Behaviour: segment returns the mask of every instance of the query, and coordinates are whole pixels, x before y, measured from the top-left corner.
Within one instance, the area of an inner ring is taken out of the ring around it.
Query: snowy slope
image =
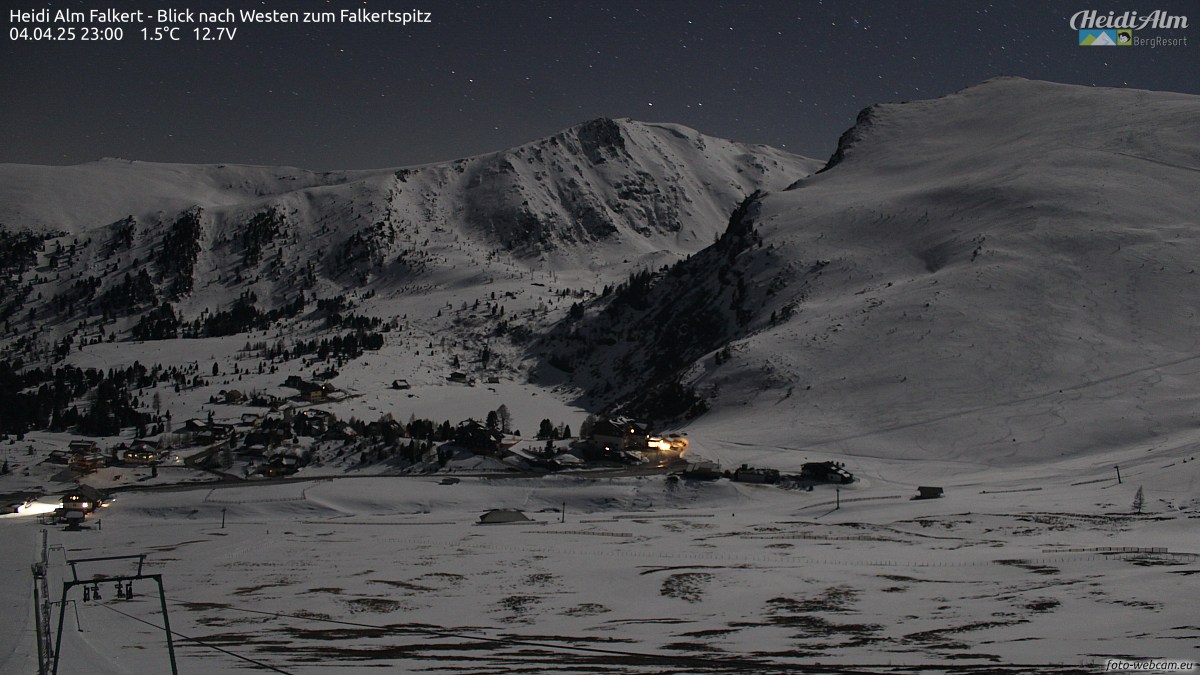
[[[455,348],[476,350],[511,327],[516,333],[554,321],[572,304],[625,277],[633,269],[673,262],[711,243],[737,202],[756,189],[782,188],[818,168],[818,162],[765,147],[715,139],[678,125],[597,119],[516,148],[452,162],[408,168],[319,174],[283,167],[165,165],[112,159],[75,167],[0,166],[0,223],[10,232],[31,228],[47,237],[38,250],[6,273],[0,307],[8,344],[23,339],[19,357],[37,363],[66,341],[77,348],[103,341],[128,340],[140,319],[166,302],[180,322],[202,322],[242,304],[262,313],[291,307],[282,318],[272,338],[320,339],[330,312],[319,309],[321,301],[341,301],[340,312],[375,318],[406,331],[411,341],[391,341],[411,356],[417,344],[429,351],[407,372],[445,369]],[[131,365],[140,355],[130,349],[117,362]],[[516,348],[510,348],[508,367],[520,359]]]
[[[120,284],[124,274],[151,270],[155,296],[123,310],[135,314],[166,300],[179,304],[185,317],[226,308],[243,293],[253,292],[262,309],[277,307],[307,293],[309,299],[359,292],[388,292],[409,296],[564,270],[591,286],[620,278],[635,265],[674,261],[709,244],[738,200],[758,188],[781,188],[816,169],[817,162],[769,148],[713,139],[681,126],[598,119],[507,151],[442,164],[400,169],[316,174],[291,168],[166,165],[112,159],[75,167],[0,166],[0,221],[7,229],[65,233],[46,241],[34,267],[16,283],[34,299],[60,297],[62,306],[48,310],[31,301],[5,310],[9,313],[33,311],[46,323],[81,319],[80,306]],[[194,220],[195,260],[165,259],[162,253],[181,220]],[[95,285],[90,294],[70,295],[81,282]],[[378,314],[403,313],[379,306]]]
[[[951,487],[943,500],[911,501],[899,485],[877,484],[872,501],[850,499],[834,510],[832,488],[804,492],[724,481],[669,483],[661,477],[595,479],[567,475],[539,480],[466,478],[458,485],[439,485],[435,477],[350,477],[311,482],[123,494],[82,532],[50,531],[50,583],[56,598],[71,571],[65,561],[146,552],[145,574],[162,574],[172,630],[200,642],[176,638],[175,653],[182,672],[243,672],[248,658],[291,673],[353,672],[364,667],[455,673],[546,673],[813,672],[868,672],[1100,672],[1108,658],[1198,660],[1193,607],[1178,593],[1199,562],[1187,534],[1196,513],[1177,511],[1157,482],[1178,483],[1178,473],[1154,467],[1144,473],[1152,506],[1143,515],[1126,512],[1133,486],[1024,469],[1006,475],[1018,486],[1038,482],[1047,489],[977,484]],[[155,585],[136,581],[132,600],[117,598],[112,582],[100,582],[101,597],[84,601],[81,588],[69,589],[59,652],[64,672],[162,672],[168,661]],[[3,548],[5,598],[28,594],[27,563],[39,550],[31,516],[0,516],[0,532],[15,545]],[[0,619],[15,649],[0,651],[0,667],[28,672],[35,649],[28,600]],[[474,525],[483,510],[521,508],[533,522],[493,526]],[[80,562],[79,577],[131,574],[131,560]]]
[[[29,365],[53,361],[45,350],[71,336],[63,364],[102,370],[138,362],[181,370],[192,383],[162,381],[136,391],[142,409],[231,422],[262,408],[211,402],[229,389],[291,395],[283,379],[336,366],[345,397],[313,405],[344,418],[476,419],[503,403],[527,433],[544,417],[577,428],[586,411],[523,379],[520,369],[547,361],[538,374],[594,406],[620,402],[692,405],[690,387],[711,409],[688,426],[688,456],[794,470],[807,460],[844,459],[857,481],[805,490],[730,482],[566,472],[541,478],[466,476],[476,465],[458,464],[460,483],[397,473],[395,466],[326,455],[293,481],[132,489],[201,475],[173,461],[154,479],[146,468],[108,467],[87,480],[119,489],[116,500],[76,533],[50,528],[48,577],[55,601],[71,571],[64,561],[146,553],[146,573],[162,574],[182,671],[243,672],[251,659],[282,671],[580,672],[1099,672],[1108,658],[1197,660],[1195,610],[1180,591],[1198,570],[1193,526],[1200,507],[1195,359],[1197,98],[998,79],[941,100],[875,108],[847,135],[831,168],[806,180],[803,160],[696,136],[682,127],[599,121],[505,153],[410,170],[316,176],[291,170],[133,165],[127,182],[112,177],[4,206],[43,205],[67,234],[48,240],[13,288],[22,303],[1,343]],[[162,672],[167,665],[160,604],[147,580],[126,600],[105,580],[99,599],[74,586],[51,617],[67,628],[57,649],[65,672]],[[306,296],[304,312],[233,336],[129,342],[129,328],[148,303],[137,299],[110,317],[93,311],[107,292],[143,269],[186,319],[213,314],[250,290],[263,310]],[[28,567],[42,552],[34,515],[1,515],[0,672],[31,672],[37,657]],[[394,323],[383,347],[352,360],[266,356],[264,346],[339,335],[315,299],[351,301],[345,310]],[[59,492],[58,468],[40,460],[75,437],[69,432],[32,431],[9,449],[0,491]],[[158,254],[190,227],[193,213],[202,233],[186,291],[169,296],[183,272]],[[534,522],[486,528],[473,524],[486,508],[521,508]],[[81,562],[81,578],[130,573],[130,561]],[[98,277],[96,296],[58,307],[53,299]],[[448,384],[451,367],[501,381]],[[918,485],[945,486],[944,499],[911,500]],[[126,204],[93,221],[85,205]],[[244,187],[223,187],[224,171],[242,172]],[[117,199],[124,183],[145,191],[131,202]],[[527,353],[535,330],[557,325]],[[145,188],[173,170],[183,179]],[[132,440],[132,427],[100,444]]]
[[[509,150],[450,162],[409,168],[318,173],[287,167],[159,164],[110,158],[79,166],[0,165],[0,223],[11,229],[34,228],[78,234],[132,216],[141,222],[171,216],[193,207],[233,218],[271,206],[300,208],[304,203],[333,209],[341,227],[372,223],[354,211],[373,208],[381,218],[390,214],[399,221],[420,220],[453,226],[469,225],[511,249],[537,243],[537,251],[559,241],[583,241],[629,235],[627,244],[645,249],[647,236],[653,245],[678,245],[690,251],[707,244],[736,200],[757,188],[780,187],[819,168],[818,162],[764,146],[742,144],[706,136],[682,126],[600,118]],[[676,235],[666,239],[653,239],[654,234]]]
[[[288,167],[263,167],[236,165],[195,165],[151,163],[114,158],[73,166],[51,166],[0,164],[0,223],[12,229],[27,228],[77,233],[133,215],[143,221],[161,213],[174,214],[194,206],[209,208],[230,206],[313,186],[343,184],[362,172],[315,173]]]
[[[714,407],[694,428],[740,428],[727,447],[743,444],[893,458],[938,459],[990,465],[1035,462],[1108,448],[1195,442],[1200,294],[1200,213],[1194,196],[1200,188],[1200,99],[1188,95],[1079,87],[1001,78],[937,100],[871,107],[845,136],[828,170],[747,204],[722,241],[658,280],[644,302],[616,320],[611,310],[591,309],[584,324],[560,332],[547,351],[571,354],[571,338],[588,344],[640,330],[639,341],[573,354],[573,382],[607,404],[645,384],[632,374],[614,388],[595,376],[613,362],[629,373],[651,372],[656,380],[679,375]],[[671,374],[653,367],[682,352]]]

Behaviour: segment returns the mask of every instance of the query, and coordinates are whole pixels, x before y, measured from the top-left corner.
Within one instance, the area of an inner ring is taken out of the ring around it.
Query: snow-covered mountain
[[[731,204],[755,189],[777,186],[819,168],[820,163],[766,146],[741,144],[705,136],[684,126],[600,118],[509,150],[454,161],[411,168],[317,173],[289,167],[157,164],[110,158],[79,166],[0,165],[0,223],[10,229],[32,228],[78,234],[131,216],[146,226],[198,206],[217,225],[240,226],[239,217],[273,207],[292,210],[301,219],[336,220],[340,230],[351,230],[370,215],[392,220],[393,228],[425,222],[460,229],[518,251],[541,251],[563,242],[618,241],[634,250],[651,250],[655,246],[682,246],[686,252],[708,244]],[[308,213],[306,207],[333,207],[332,213]]]
[[[1195,520],[1200,515],[1198,298],[1200,97],[999,79],[941,99],[867,109],[823,170],[803,158],[707,138],[680,127],[599,120],[508,152],[412,169],[316,174],[286,168],[167,166],[110,160],[81,167],[0,167],[0,441],[6,440],[0,488],[0,571],[0,672],[31,672],[51,650],[67,671],[159,672],[177,657],[193,672],[243,672],[247,662],[284,672],[379,667],[401,672],[797,672],[1094,672],[1128,664],[1200,663],[1193,610],[1179,600],[1180,578],[1196,573]],[[570,441],[601,408],[619,408],[657,421],[689,419],[684,456],[595,454]],[[80,524],[45,526],[74,480],[120,493]],[[173,652],[154,628],[167,615],[145,579],[128,582],[131,551],[168,582],[172,629],[193,637]],[[759,468],[710,481],[677,468],[698,458]],[[825,482],[800,468],[804,462],[843,462],[854,482]],[[85,574],[93,592],[64,583],[61,603],[29,589],[31,559],[42,591]],[[499,439],[467,418],[512,431]]]
[[[1200,98],[1190,95],[1081,87],[1003,77],[936,100],[876,106],[864,111],[824,170],[781,191],[750,198],[737,210],[720,242],[666,272],[635,278],[586,310],[578,321],[559,326],[539,348],[595,406],[633,401],[631,409],[665,416],[710,410],[692,428],[743,428],[745,432],[713,443],[989,464],[1041,461],[1113,447],[1162,446],[1200,441],[1195,420],[1200,396],[1200,275],[1200,126]],[[549,367],[542,374],[549,382],[565,376]]]
[[[288,345],[373,321],[391,334],[381,355],[389,371],[368,376],[438,381],[451,369],[516,376],[527,368],[592,409],[619,407],[656,420],[692,418],[692,429],[714,428],[713,446],[768,448],[992,464],[1040,461],[1106,448],[1195,442],[1197,277],[1200,134],[1193,123],[1200,108],[1196,96],[1069,86],[1004,77],[934,101],[874,106],[864,111],[819,174],[817,163],[771,149],[711,139],[679,126],[598,119],[512,150],[424,167],[320,174],[282,168],[158,165],[109,160],[81,167],[0,167],[4,225],[56,232],[13,240],[2,262],[8,271],[1,311],[7,343],[33,362],[84,346],[136,338],[238,335]]]
[[[597,119],[513,149],[446,163],[399,169],[318,173],[283,167],[168,165],[109,159],[74,167],[0,165],[0,222],[9,233],[28,229],[47,239],[36,254],[36,241],[15,246],[23,273],[10,277],[12,288],[0,314],[37,321],[41,330],[96,318],[125,320],[107,330],[122,336],[144,312],[166,301],[183,321],[218,313],[247,297],[263,312],[322,299],[384,295],[390,300],[363,309],[381,317],[402,316],[422,307],[406,301],[446,291],[431,307],[478,298],[462,290],[506,280],[528,287],[532,276],[566,270],[582,286],[602,285],[645,261],[670,262],[707,246],[721,230],[731,208],[755,189],[780,188],[818,168],[819,162],[769,148],[712,138],[678,125]]]

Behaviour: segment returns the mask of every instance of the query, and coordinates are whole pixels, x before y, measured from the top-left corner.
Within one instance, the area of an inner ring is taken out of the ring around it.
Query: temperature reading
[[[220,26],[218,27],[202,27],[194,29],[195,39],[202,41],[209,41],[232,40],[236,34],[237,28]]]
[[[171,40],[176,41],[180,40],[178,27],[156,27],[152,29],[148,28],[142,28],[143,39],[150,41]]]

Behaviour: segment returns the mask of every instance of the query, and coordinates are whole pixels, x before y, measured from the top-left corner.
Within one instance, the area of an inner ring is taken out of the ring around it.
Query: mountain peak
[[[581,143],[584,154],[595,163],[602,163],[606,158],[618,156],[626,150],[622,127],[618,122],[608,118],[596,118],[576,127],[576,134]]]
[[[1181,364],[1192,362],[1197,341],[1195,260],[1200,258],[1193,194],[1200,190],[1199,96],[1074,86],[1002,77],[935,100],[866,108],[824,173],[801,182],[802,189],[770,193],[730,221],[730,236],[652,279],[631,283],[601,307],[548,343],[557,363],[567,363],[579,388],[601,403],[614,403],[665,382],[685,388],[687,410],[710,406],[709,419],[740,419],[742,443],[766,442],[785,427],[790,447],[908,458],[923,456],[991,464],[1033,462],[1110,448],[1192,442],[1196,377]],[[620,363],[623,390],[590,376]]]
[[[841,135],[837,148],[819,174],[853,165],[857,170],[893,172],[905,168],[927,166],[933,157],[952,156],[951,143],[972,143],[974,148],[961,148],[965,154],[996,151],[1001,159],[1006,155],[1007,144],[1037,144],[1041,151],[1066,144],[1106,147],[1118,142],[1110,129],[1123,127],[1149,129],[1141,106],[1147,106],[1150,117],[1163,122],[1173,135],[1186,128],[1175,123],[1195,107],[1195,95],[1125,89],[1082,86],[1001,75],[935,99],[876,104],[861,110],[854,125]],[[1165,144],[1161,149],[1172,154],[1175,144]],[[1044,153],[1029,156],[1034,161],[1044,160]],[[1136,141],[1139,136],[1126,135],[1123,141]],[[1055,134],[1039,133],[1047,129],[1056,130]],[[1083,113],[1088,106],[1098,107]]]

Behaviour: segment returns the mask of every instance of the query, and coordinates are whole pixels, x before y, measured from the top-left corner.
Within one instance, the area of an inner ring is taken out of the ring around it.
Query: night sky
[[[768,144],[824,160],[860,109],[873,103],[937,97],[1000,74],[1072,83],[1200,93],[1200,6],[1193,1],[1155,0],[1149,5],[1088,0],[1008,2],[957,0],[931,2],[791,1],[731,3],[694,0],[591,2],[455,2],[178,0],[160,1],[5,2],[3,54],[0,58],[0,162],[72,165],[108,156],[161,162],[280,164],[321,170],[399,166],[445,160],[506,148],[599,116],[683,123],[710,135]],[[419,9],[432,13],[433,24],[230,25],[238,29],[232,41],[197,43],[186,24],[179,42],[144,42],[138,25],[125,25],[123,42],[13,42],[9,8],[27,9],[279,9]],[[1154,8],[1188,16],[1190,28],[1154,33],[1189,38],[1183,47],[1079,47],[1068,17],[1082,9],[1150,12]]]

